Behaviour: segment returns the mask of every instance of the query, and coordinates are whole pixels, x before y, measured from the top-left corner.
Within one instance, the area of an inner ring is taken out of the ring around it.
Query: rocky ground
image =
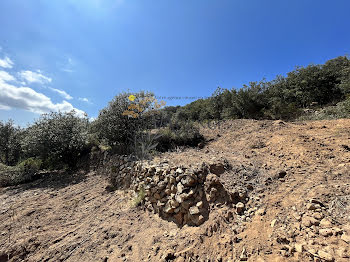
[[[26,185],[0,189],[0,262],[11,261],[264,261],[350,261],[350,120],[341,120],[289,123],[273,121],[234,120],[223,123],[213,129],[201,128],[208,142],[197,148],[181,150],[156,156],[154,162],[166,162],[170,165],[187,166],[224,160],[231,167],[218,177],[227,192],[243,190],[248,194],[246,200],[235,204],[220,202],[210,206],[210,211],[204,222],[198,226],[180,225],[163,218],[143,206],[133,207],[134,192],[130,190],[108,191],[108,180],[98,171],[82,172],[73,175],[53,174]]]

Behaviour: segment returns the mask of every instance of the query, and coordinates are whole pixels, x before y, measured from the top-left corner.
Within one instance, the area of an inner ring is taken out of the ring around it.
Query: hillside
[[[350,261],[350,119],[322,121],[298,122],[240,120],[227,121],[214,129],[202,128],[201,132],[208,142],[201,148],[193,148],[160,154],[152,161],[186,166],[223,160],[231,167],[218,177],[227,192],[243,188],[247,193],[247,200],[242,211],[238,211],[238,205],[228,205],[224,202],[211,206],[209,215],[200,226],[179,225],[161,218],[143,207],[133,207],[134,192],[130,190],[107,191],[108,182],[100,171],[79,172],[72,176],[56,174],[49,175],[28,184],[0,189],[0,262],[13,261],[201,261]]]

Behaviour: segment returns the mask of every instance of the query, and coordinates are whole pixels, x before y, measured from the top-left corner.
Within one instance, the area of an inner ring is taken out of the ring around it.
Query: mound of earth
[[[208,211],[202,223],[177,223],[146,205],[146,203],[134,208],[135,192],[133,186],[113,191],[107,190],[109,183],[100,170],[70,174],[54,174],[45,176],[34,182],[24,185],[0,189],[0,261],[152,261],[350,261],[350,120],[342,119],[329,121],[297,122],[238,120],[224,122],[212,129],[202,128],[206,143],[197,148],[186,149],[162,154],[153,159],[152,163],[165,163],[172,167],[189,167],[208,162],[208,174],[203,181],[203,191],[210,195],[211,187],[206,191],[205,180],[220,186],[213,191],[220,192],[234,192],[241,202],[225,197],[223,201],[214,201],[206,206]],[[183,176],[178,182],[192,186]],[[195,204],[208,199],[200,199],[198,192]],[[152,176],[150,183],[155,183]],[[214,165],[209,163],[223,163]]]

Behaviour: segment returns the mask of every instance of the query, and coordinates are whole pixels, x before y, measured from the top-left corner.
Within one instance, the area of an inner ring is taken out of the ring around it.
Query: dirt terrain
[[[350,261],[350,120],[342,120],[289,123],[274,121],[235,120],[226,122],[211,128],[201,128],[207,142],[199,148],[191,148],[162,154],[155,157],[154,161],[165,161],[176,164],[189,165],[224,158],[232,167],[219,177],[227,190],[242,187],[248,190],[248,202],[243,213],[235,208],[219,204],[211,211],[208,219],[199,227],[187,226],[179,227],[175,223],[167,221],[141,207],[133,207],[134,191],[128,190],[107,191],[108,180],[97,171],[79,172],[73,175],[53,174],[28,184],[0,189],[0,262],[11,261],[133,261],[342,261]]]

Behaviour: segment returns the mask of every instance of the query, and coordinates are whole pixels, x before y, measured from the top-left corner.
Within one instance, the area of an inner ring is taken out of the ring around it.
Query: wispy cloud
[[[16,81],[15,77],[4,71],[0,71],[0,109],[8,110],[14,108],[22,109],[36,113],[48,113],[53,111],[56,112],[60,111],[63,112],[67,112],[75,110],[76,114],[81,117],[85,115],[84,111],[78,109],[73,107],[74,106],[65,100],[60,103],[53,103],[50,98],[43,94],[37,92],[31,88],[27,87],[18,87],[8,82]]]
[[[0,67],[7,68],[12,68],[14,64],[12,60],[8,57],[7,56],[2,59],[0,59]]]
[[[5,71],[0,71],[0,83],[3,82],[5,82],[16,81],[15,77],[14,77],[7,72]]]
[[[72,73],[74,72],[75,65],[75,61],[70,57],[68,57],[67,60],[61,68],[61,70],[65,72]]]
[[[79,98],[79,100],[87,103],[91,103],[89,99],[87,98]]]
[[[74,99],[73,98],[73,97],[63,90],[58,89],[54,88],[50,88],[51,90],[57,93],[63,97],[64,98],[68,100]]]
[[[37,70],[37,72],[26,70],[27,71],[23,71],[19,72],[20,77],[28,83],[36,83],[43,84],[52,82],[52,79],[42,74],[43,73],[39,70]]]

